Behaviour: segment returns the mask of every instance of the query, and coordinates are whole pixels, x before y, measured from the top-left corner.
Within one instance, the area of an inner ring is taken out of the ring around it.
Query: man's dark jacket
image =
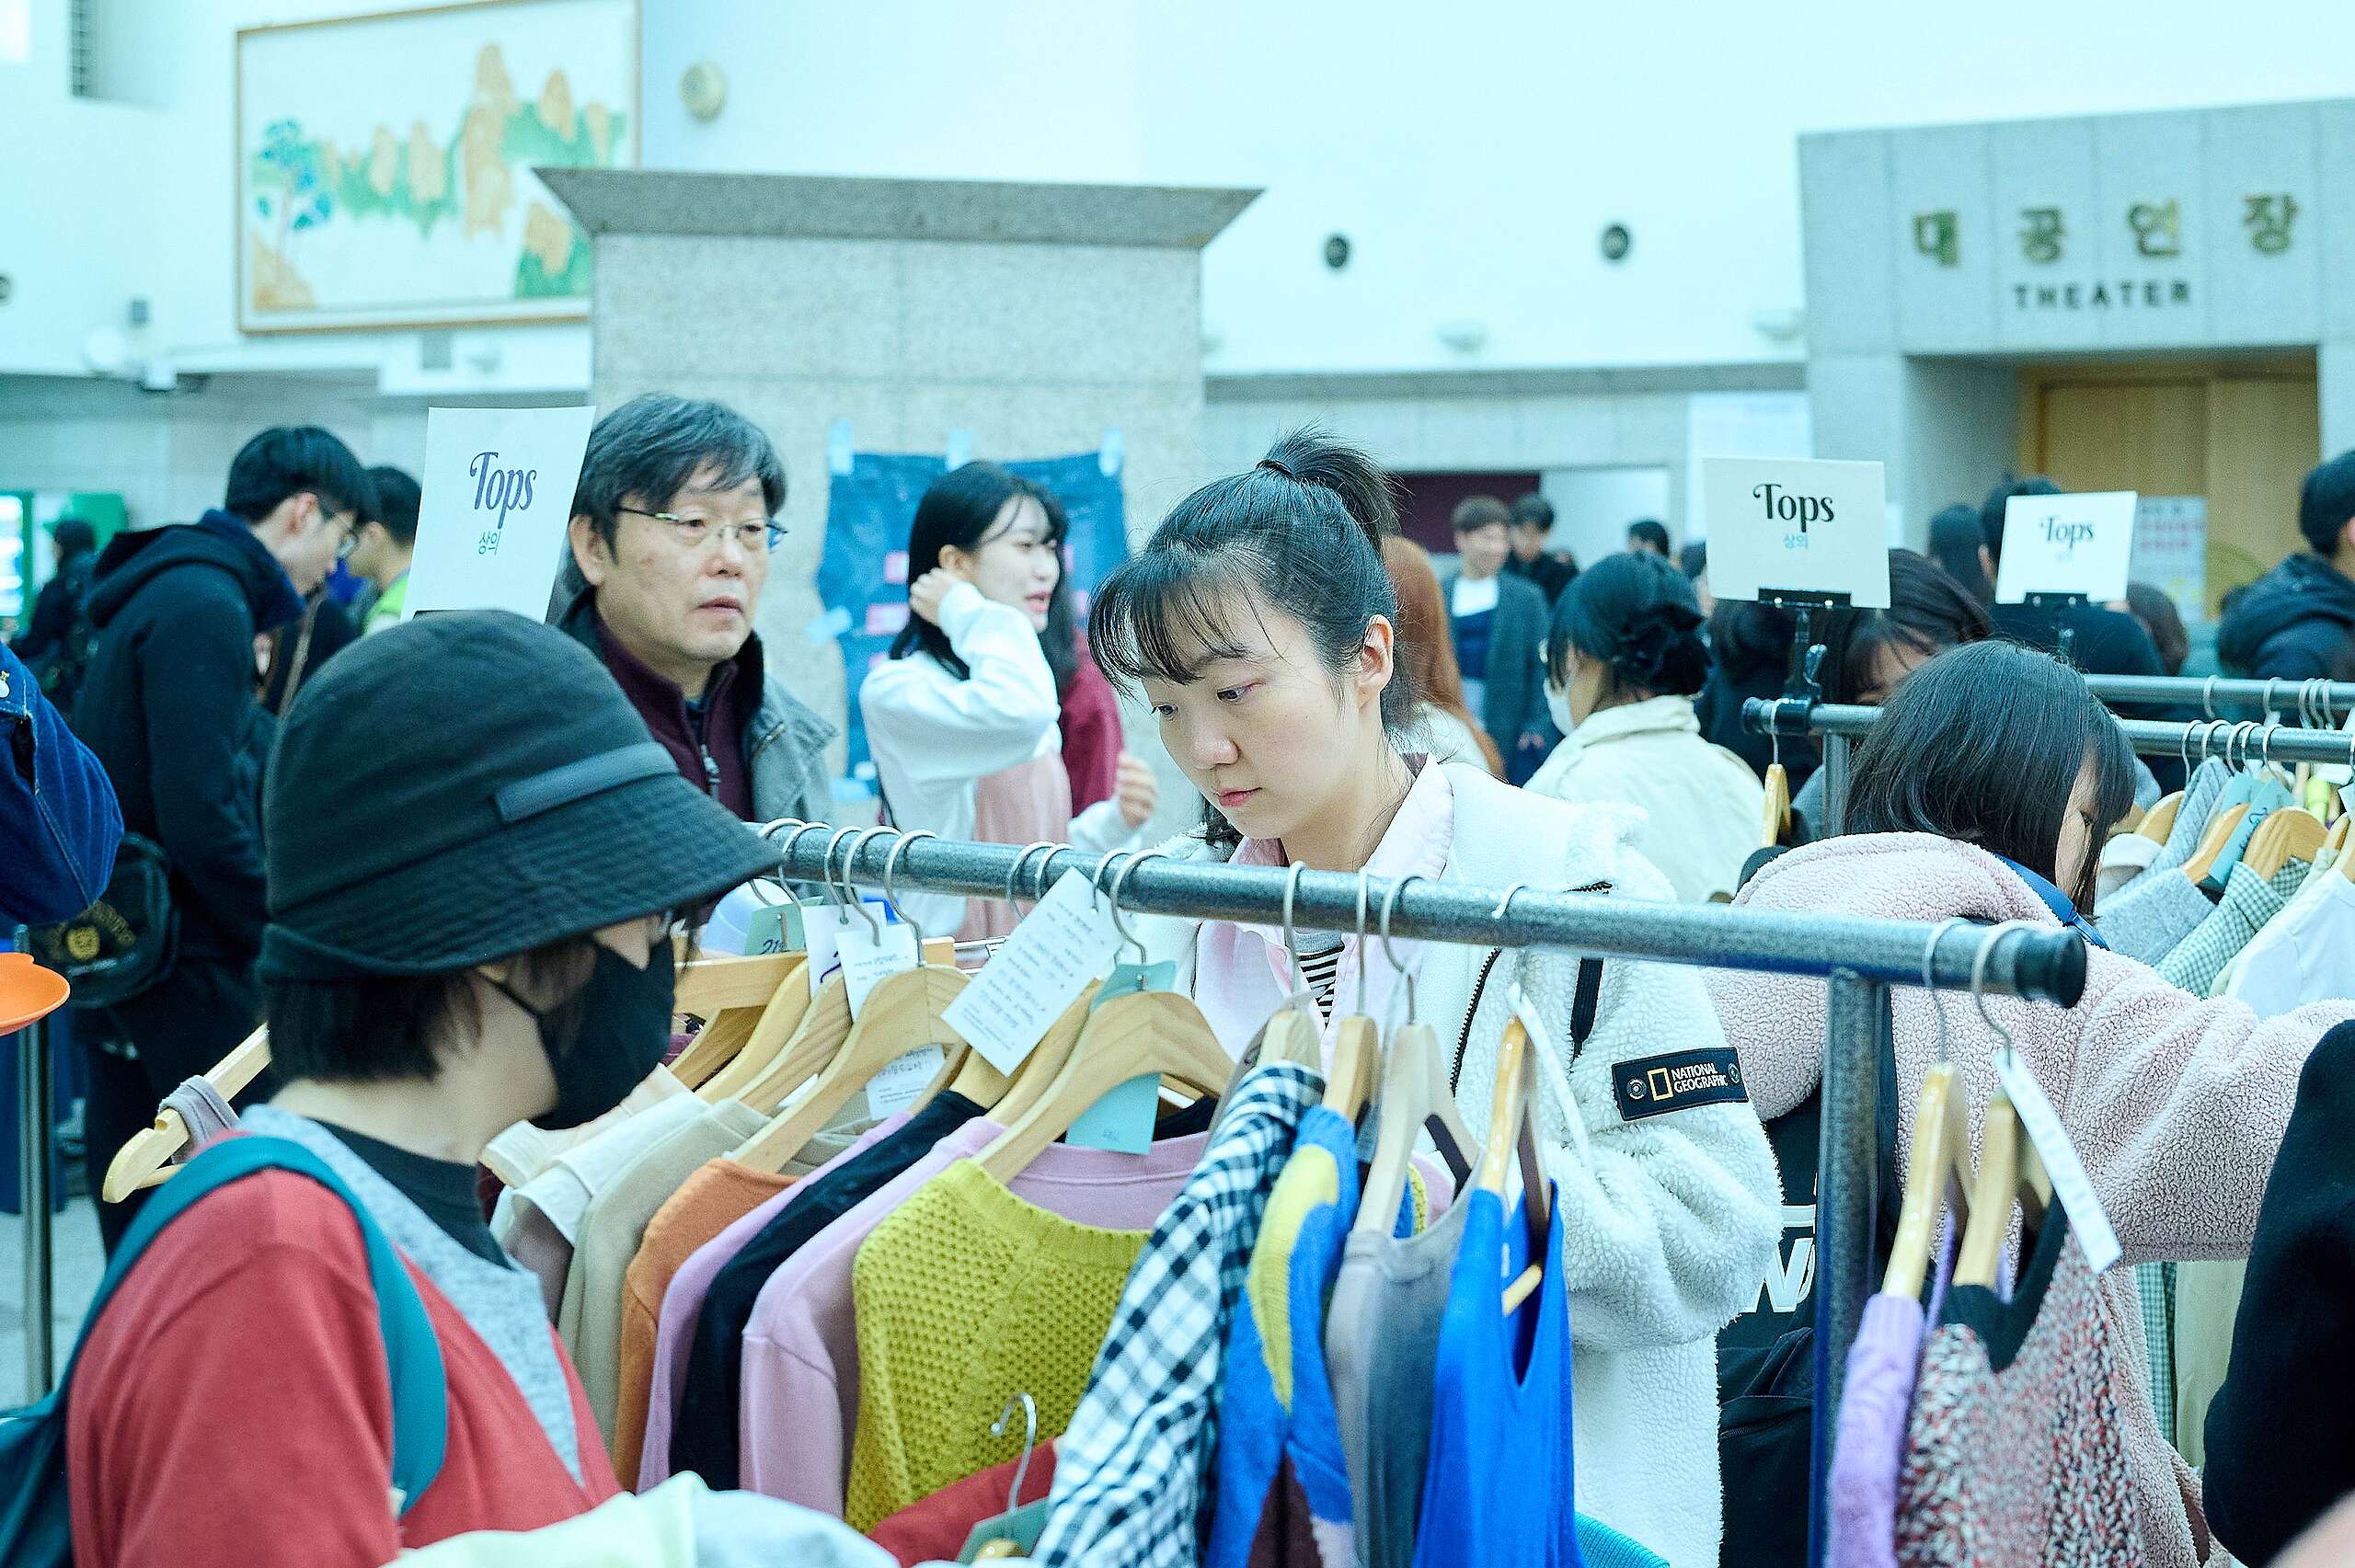
[[[2303,553],[2289,557],[2251,586],[2224,618],[2219,632],[2218,660],[2233,674],[2258,680],[2355,679],[2355,583],[2318,555]]]
[[[248,962],[258,954],[267,916],[258,791],[272,726],[256,700],[256,636],[301,614],[301,602],[285,573],[245,523],[229,514],[209,510],[198,523],[119,535],[101,555],[89,605],[98,642],[75,706],[75,725],[112,780],[127,830],[156,841],[169,862],[183,956]]]

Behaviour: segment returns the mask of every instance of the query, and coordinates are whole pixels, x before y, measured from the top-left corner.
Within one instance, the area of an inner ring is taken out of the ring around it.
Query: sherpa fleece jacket
[[[2158,1430],[2132,1265],[2247,1256],[2268,1177],[2283,1139],[2303,1063],[2325,1031],[2355,1015],[2355,1003],[2318,1003],[2266,1022],[2240,1001],[2200,1000],[2165,982],[2144,963],[2091,947],[2084,996],[2074,1008],[1994,997],[1985,1002],[2056,1109],[2123,1249],[2123,1260],[2099,1281],[2138,1487],[2142,1535],[2150,1568],[2194,1568],[2211,1550],[2197,1480]],[[1953,917],[2058,925],[2044,903],[2008,866],[1977,847],[1919,833],[1843,837],[1794,851],[1765,866],[1735,900],[1744,908],[1933,921]],[[1823,980],[1713,969],[1706,979],[1761,1116],[1771,1120],[1798,1105],[1820,1081],[1826,996]],[[1911,1146],[1913,1104],[1940,1047],[1936,1015],[1922,990],[1901,987],[1893,996],[1900,1150]],[[1944,998],[1948,1051],[1968,1091],[1975,1160],[1983,1108],[1995,1091],[2000,1044],[1968,997]]]
[[[1694,968],[1615,960],[1604,962],[1595,1025],[1567,1068],[1579,959],[1566,952],[1397,943],[1416,971],[1415,1007],[1450,1056],[1464,1046],[1456,1101],[1476,1143],[1484,1139],[1492,1106],[1498,1054],[1517,982],[1551,1037],[1536,1064],[1535,1133],[1542,1168],[1559,1192],[1572,1348],[1577,1507],[1683,1568],[1717,1563],[1721,1526],[1715,1334],[1756,1296],[1780,1234],[1779,1193],[1772,1153],[1754,1109],[1730,1089],[1695,1091],[1695,1103],[1659,1109],[1648,1100],[1622,1098],[1614,1080],[1647,1081],[1663,1059],[1723,1058],[1729,1049]],[[1442,881],[1494,887],[1570,888],[1607,882],[1613,897],[1671,901],[1668,879],[1630,847],[1641,815],[1629,808],[1571,806],[1501,784],[1474,765],[1444,765],[1454,805]],[[1223,983],[1217,975],[1195,975],[1197,921],[1133,919],[1155,958],[1178,961],[1179,990]],[[1172,855],[1204,860],[1221,853],[1190,837],[1166,847]]]

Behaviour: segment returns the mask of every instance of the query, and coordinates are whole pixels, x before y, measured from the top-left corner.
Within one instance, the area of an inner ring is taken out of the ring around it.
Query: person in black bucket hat
[[[207,1191],[155,1235],[86,1331],[69,1390],[66,1445],[77,1562],[373,1565],[438,1539],[475,1530],[534,1530],[598,1507],[620,1491],[579,1380],[549,1323],[539,1284],[492,1241],[476,1189],[477,1162],[491,1137],[520,1120],[574,1126],[615,1107],[662,1059],[673,1001],[670,921],[775,864],[755,832],[685,781],[592,655],[559,632],[508,613],[426,617],[364,640],[329,663],[293,703],[266,776],[264,807],[270,918],[260,965],[273,1060],[287,1087],[245,1113],[237,1131],[299,1143],[343,1183],[356,1205],[308,1175],[268,1169]],[[442,1456],[429,1483],[386,1507],[415,1408],[387,1399],[387,1335],[355,1207],[391,1242],[425,1306],[445,1381]],[[768,1498],[695,1495],[693,1526],[775,1548],[765,1561],[833,1562],[844,1527]]]

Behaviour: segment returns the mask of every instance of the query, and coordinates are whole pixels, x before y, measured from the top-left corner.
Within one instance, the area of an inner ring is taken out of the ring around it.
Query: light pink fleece
[[[2085,995],[2074,1009],[1993,997],[1986,1004],[2057,1109],[2123,1247],[2124,1263],[2246,1257],[2261,1198],[2290,1115],[2303,1062],[2326,1029],[2355,1017],[2355,1003],[2314,1004],[2266,1022],[2238,1001],[2201,1001],[2164,982],[2143,963],[2091,948]],[[1955,916],[2057,926],[2039,898],[2010,870],[1982,850],[1924,834],[1852,835],[1798,849],[1765,866],[1735,900],[1749,908],[1933,921]],[[2131,1268],[2118,1267],[2100,1280],[2140,1488],[2143,1539],[2152,1568],[2193,1568],[2208,1550],[2197,1482],[2157,1429]],[[1706,982],[1762,1118],[1774,1119],[1797,1106],[1820,1081],[1826,991],[1822,980],[1712,969]],[[1893,993],[1900,1150],[1910,1146],[1912,1105],[1936,1051],[1938,1029],[1931,1002],[1917,987]],[[1943,998],[1951,1051],[1970,1096],[1975,1153],[1982,1109],[1996,1089],[1997,1040],[1967,996]]]
[[[886,1216],[955,1160],[977,1154],[1003,1129],[977,1119],[948,1136],[923,1160],[820,1233],[772,1274],[757,1300],[744,1341],[740,1410],[741,1485],[840,1518],[844,1506],[846,1467],[856,1425],[859,1379],[852,1271],[860,1246]],[[1205,1133],[1156,1141],[1143,1154],[1129,1155],[1054,1143],[1007,1185],[1013,1196],[1069,1221],[1106,1230],[1150,1231],[1183,1186],[1209,1145]]]
[[[813,1183],[900,1128],[910,1118],[906,1113],[897,1113],[876,1124],[834,1159],[751,1210],[687,1258],[663,1294],[650,1378],[651,1389],[637,1490],[647,1491],[671,1478],[670,1451],[675,1409],[684,1391],[685,1362],[703,1302],[718,1272],[755,1237],[770,1219]]]

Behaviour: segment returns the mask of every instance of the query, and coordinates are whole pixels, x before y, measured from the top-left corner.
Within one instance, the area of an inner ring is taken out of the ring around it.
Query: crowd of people
[[[672,936],[775,861],[743,823],[838,820],[834,727],[794,693],[811,647],[767,645],[756,630],[788,480],[767,433],[721,403],[648,395],[606,413],[590,436],[547,624],[487,612],[403,621],[419,486],[315,427],[265,430],[236,455],[220,505],[193,522],[96,540],[86,524],[57,525],[57,567],[0,673],[0,715],[17,730],[7,913],[40,925],[108,903],[169,913],[133,937],[169,948],[149,984],[81,1018],[91,1185],[166,1096],[268,1022],[270,1067],[246,1094],[245,1127],[300,1144],[350,1194],[281,1170],[210,1194],[142,1253],[87,1335],[71,1386],[69,1467],[77,1562],[362,1563],[482,1531],[547,1531],[622,1493],[540,1296],[488,1229],[477,1166],[506,1127],[578,1127],[615,1110],[673,1048]],[[1564,888],[1800,913],[2032,923],[2085,936],[2088,983],[2074,1006],[1988,1001],[1998,1034],[1923,992],[1901,993],[1893,1020],[1900,1150],[1924,1077],[1949,1063],[1982,1104],[2014,1052],[2056,1107],[2131,1263],[2255,1254],[2285,1326],[2345,1261],[2311,1258],[2316,1229],[2344,1244],[2347,1207],[2267,1191],[2286,1133],[2311,1168],[2344,1079],[2315,1075],[2355,1035],[2355,989],[2273,1015],[2182,989],[2103,941],[2097,867],[2108,835],[2183,780],[2177,760],[2138,761],[2078,672],[2162,674],[2185,668],[2185,628],[2163,594],[2053,611],[1993,603],[2007,501],[2053,486],[2015,477],[1932,521],[1927,552],[1890,551],[1890,605],[1817,613],[1821,695],[1883,710],[1855,754],[1844,835],[1827,835],[1810,747],[1749,735],[1740,707],[1798,680],[1790,612],[1708,596],[1706,550],[1637,521],[1624,551],[1581,566],[1547,549],[1555,513],[1543,496],[1463,501],[1446,566],[1401,535],[1390,476],[1366,453],[1307,430],[1171,509],[1080,609],[1059,497],[993,463],[966,463],[935,483],[906,523],[908,622],[858,692],[886,823],[949,839],[1138,849],[1161,807],[1155,766],[1123,738],[1122,695],[1200,802],[1166,852],[1189,860]],[[1560,1206],[1580,1507],[1680,1565],[1763,1561],[1796,1507],[1727,1427],[1787,1322],[1763,1292],[1790,1207],[1813,1202],[1809,1106],[1821,1079],[1824,990],[1794,978],[1613,963],[1596,986],[1572,954],[1516,958],[1512,987],[1545,1016],[1584,1017],[1580,1054],[1538,1064],[1534,1166]],[[2121,1437],[2145,1561],[2173,1567],[2277,1550],[2355,1483],[2346,1443],[2311,1445],[2294,1490],[2257,1466],[2219,1465],[2213,1505],[2154,1420],[2131,1270],[2101,1280],[2097,1334],[2131,1420]],[[2299,503],[2309,545],[2235,599],[2218,640],[2225,670],[2293,681],[2355,673],[2355,453],[2317,467]],[[1154,921],[1138,936],[1239,1059],[1295,983],[1289,935],[1243,922]],[[446,1371],[449,1440],[430,1489],[385,1507],[397,1446],[369,1247],[382,1236],[408,1265]],[[1476,1129],[1489,1114],[1510,1002],[1476,948],[1434,944],[1420,956],[1411,1002],[1456,1048],[1452,1090]],[[703,1561],[870,1562],[841,1526],[767,1500],[699,1492],[684,1516]],[[1628,1056],[1738,1059],[1737,1092],[1686,1109],[1630,1111],[1611,1073]],[[1342,988],[1371,989],[1377,1016],[1396,977],[1344,938],[1304,932],[1299,960],[1327,1029]],[[901,889],[900,910],[932,935],[1004,936],[1012,905]],[[2272,1343],[2218,1409],[2248,1427],[2252,1382],[2284,1365]],[[142,1213],[138,1199],[98,1208],[110,1250]],[[1779,832],[1767,800],[1769,769],[1797,793]]]

